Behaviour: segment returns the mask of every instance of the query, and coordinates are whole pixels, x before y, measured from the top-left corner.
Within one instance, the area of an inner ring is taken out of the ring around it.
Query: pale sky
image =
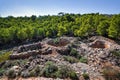
[[[13,16],[23,16],[27,15],[25,16],[38,15],[36,16],[41,15],[48,15],[48,14],[52,15],[56,15],[60,12],[71,13],[78,13],[82,14],[87,13],[96,13],[98,12],[104,14],[116,14],[120,13],[120,0],[0,0],[0,16],[3,16],[4,17],[12,15]]]

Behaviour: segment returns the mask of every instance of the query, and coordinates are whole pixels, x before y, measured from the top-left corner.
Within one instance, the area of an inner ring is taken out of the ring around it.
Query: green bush
[[[3,76],[5,71],[4,69],[0,68],[0,76]]]
[[[77,75],[74,71],[70,71],[69,76],[72,80],[79,80],[78,76]]]
[[[55,74],[58,69],[58,67],[51,62],[47,62],[41,74],[41,76],[50,77],[56,77]]]
[[[30,72],[30,76],[35,77],[35,76],[39,76],[41,69],[42,68],[38,65],[31,71]]]
[[[120,50],[115,50],[113,51],[110,52],[115,56],[120,58]]]
[[[62,78],[68,78],[69,77],[68,73],[69,71],[69,67],[68,67],[65,65],[61,65],[57,73],[57,77]]]
[[[89,78],[89,74],[85,73],[83,73],[82,76],[83,76],[85,80],[88,80]]]
[[[28,71],[24,71],[22,72],[21,73],[21,77],[25,78],[30,77],[30,73]]]
[[[120,80],[120,71],[116,70],[110,66],[106,66],[105,68],[104,66],[103,72],[102,70],[103,76],[104,76],[106,80]]]
[[[54,44],[59,44],[60,40],[60,38],[57,38],[53,39]]]
[[[87,58],[83,57],[81,57],[80,60],[80,62],[85,63],[87,63]]]
[[[2,62],[8,60],[10,55],[12,52],[11,51],[1,54],[0,55],[0,62]]]
[[[34,69],[31,71],[30,72],[30,76],[32,77],[36,77],[38,73],[36,73]]]
[[[64,60],[70,62],[71,63],[75,63],[79,61],[75,58],[70,56],[63,56]]]
[[[73,80],[79,80],[77,74],[69,67],[65,65],[61,65],[59,69],[56,74],[57,74],[57,77],[62,78],[71,78]]]
[[[76,49],[72,48],[71,47],[70,56],[76,57],[75,58],[79,59],[81,56]]]
[[[11,69],[7,71],[6,76],[9,78],[15,78],[16,76],[16,74],[14,70]]]

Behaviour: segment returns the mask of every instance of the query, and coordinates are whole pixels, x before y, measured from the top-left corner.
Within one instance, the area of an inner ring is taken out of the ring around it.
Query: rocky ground
[[[82,39],[78,37],[62,37],[54,39],[49,39],[47,38],[43,40],[40,42],[35,43],[26,45],[22,45],[13,49],[12,52],[12,54],[10,56],[10,60],[5,61],[0,63],[0,68],[4,70],[1,74],[0,72],[1,78],[1,79],[6,80],[11,78],[17,80],[120,80],[120,45],[119,45],[114,41],[110,39],[104,37],[98,36],[93,36],[93,37],[86,39]],[[72,72],[70,73],[66,74],[68,73],[66,72]],[[47,77],[49,78],[44,78]],[[51,67],[52,65],[52,69]]]

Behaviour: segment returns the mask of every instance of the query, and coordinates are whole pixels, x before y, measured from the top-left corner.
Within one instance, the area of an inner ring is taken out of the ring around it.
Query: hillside
[[[26,17],[15,17],[11,16],[5,17],[0,17],[0,80],[55,80],[120,80],[120,31],[120,14],[109,15],[96,13],[86,14],[74,14],[62,13],[62,12],[57,15],[51,15],[53,16],[48,15],[44,16],[38,16],[33,15],[30,17],[24,16]]]
[[[1,79],[5,79],[7,80],[6,75],[10,80],[10,78],[15,79],[21,80],[21,78],[25,79],[24,78],[32,80],[33,79],[41,79],[50,80],[54,79],[59,80],[57,79],[64,80],[88,80],[86,79],[95,80],[105,80],[112,79],[110,80],[120,79],[120,45],[119,45],[115,42],[113,40],[100,36],[94,36],[92,37],[87,39],[83,39],[79,37],[66,37],[50,38],[46,38],[41,41],[35,43],[27,44],[16,47],[14,47],[9,55],[9,60],[2,61],[0,64],[0,71]],[[44,78],[45,76],[46,78],[46,79]]]

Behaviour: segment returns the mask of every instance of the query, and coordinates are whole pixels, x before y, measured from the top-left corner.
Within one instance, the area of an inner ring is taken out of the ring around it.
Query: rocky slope
[[[94,36],[88,39],[82,39],[78,37],[62,37],[54,39],[49,39],[47,38],[40,42],[35,43],[26,45],[22,45],[13,49],[12,53],[10,56],[10,60],[0,63],[0,67],[3,69],[5,69],[4,73],[1,73],[0,75],[3,76],[8,76],[8,78],[11,78],[11,76],[13,76],[12,78],[14,78],[19,76],[24,78],[33,77],[43,76],[44,77],[53,77],[49,80],[56,79],[56,77],[58,77],[57,80],[61,79],[71,80],[69,79],[76,80],[89,80],[87,79],[94,80],[104,80],[109,79],[105,77],[109,77],[111,74],[115,77],[110,77],[110,79],[115,80],[115,79],[118,80],[120,79],[115,73],[119,72],[118,73],[117,75],[120,75],[120,45],[118,45],[115,41],[99,36]],[[72,77],[70,73],[69,74],[64,74],[61,76],[60,77],[61,73],[60,73],[63,69],[65,72],[67,68],[67,71],[72,73],[73,71]],[[112,70],[113,70],[109,76],[109,71],[107,75],[107,70],[105,70],[110,68]],[[52,71],[50,73],[48,68],[52,66],[54,66],[53,68],[50,68],[50,70],[52,69]],[[65,69],[61,67],[62,66],[66,67]],[[10,70],[14,72],[12,72],[10,74]],[[46,73],[46,70],[48,70],[48,73]],[[117,72],[114,73],[114,71],[117,71]],[[59,75],[54,75],[57,74],[58,74],[59,73]],[[21,80],[21,78],[18,79]],[[62,76],[65,75],[67,76]],[[40,79],[39,77],[38,80]],[[56,69],[57,67],[57,71]]]

